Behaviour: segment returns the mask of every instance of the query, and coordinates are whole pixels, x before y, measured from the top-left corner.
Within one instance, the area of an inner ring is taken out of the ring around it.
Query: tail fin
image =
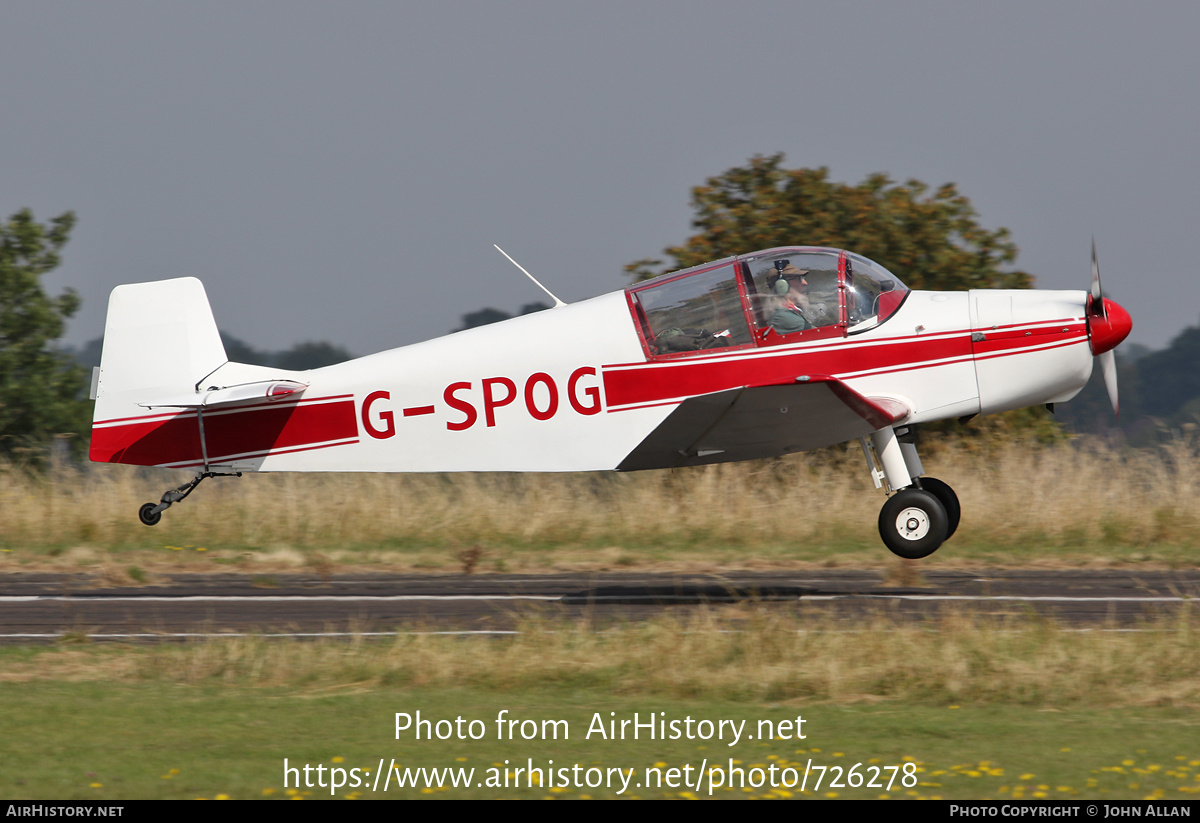
[[[151,397],[194,392],[199,381],[228,361],[202,282],[193,277],[165,281],[117,286],[110,296],[99,376],[94,421],[138,413],[137,403]]]
[[[228,361],[202,282],[193,277],[119,286],[112,291],[109,302],[101,362],[95,389],[96,402],[93,418],[92,461],[109,462],[113,457],[96,436],[96,427],[108,422],[146,416],[147,410],[137,404],[150,399],[195,392],[198,383]]]

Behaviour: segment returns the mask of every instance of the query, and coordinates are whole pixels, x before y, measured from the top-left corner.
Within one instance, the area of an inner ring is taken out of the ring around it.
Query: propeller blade
[[[1092,262],[1091,287],[1086,309],[1089,346],[1100,363],[1102,375],[1114,414],[1119,415],[1118,381],[1114,349],[1130,334],[1132,323],[1129,313],[1116,303],[1104,298],[1101,286],[1094,237],[1092,241]]]
[[[1091,300],[1089,307],[1090,312],[1101,317],[1105,317],[1105,310],[1098,266],[1094,237],[1092,239],[1092,255],[1091,286],[1090,290]]]
[[[1119,416],[1118,385],[1115,356],[1115,350],[1110,350],[1098,355],[1106,389],[1115,415]]]

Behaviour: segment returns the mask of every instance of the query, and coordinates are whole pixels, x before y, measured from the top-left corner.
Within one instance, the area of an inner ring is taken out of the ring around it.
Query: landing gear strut
[[[871,439],[861,438],[862,447],[877,488],[885,488],[891,495],[880,511],[878,523],[879,531],[885,545],[894,553],[906,559],[919,559],[931,554],[953,535],[960,521],[961,509],[957,496],[949,485],[936,478],[922,476],[924,470],[907,430],[896,431],[888,427],[875,432]]]
[[[168,490],[163,494],[158,504],[148,503],[141,506],[138,513],[139,519],[144,525],[151,526],[156,525],[161,519],[162,513],[173,504],[184,499],[206,478],[228,476],[241,477],[241,472],[215,472],[211,470],[204,424],[204,408],[202,404],[197,410],[198,431],[202,460],[202,471],[190,481],[176,488]]]
[[[161,519],[162,513],[173,504],[184,499],[205,479],[210,477],[241,476],[241,472],[226,473],[203,471],[190,481],[176,488],[166,491],[158,504],[148,503],[141,506],[138,513],[139,520],[145,525],[150,526],[156,525]]]

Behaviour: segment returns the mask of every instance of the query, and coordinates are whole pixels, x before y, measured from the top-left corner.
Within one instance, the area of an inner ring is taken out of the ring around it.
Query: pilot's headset
[[[786,296],[790,289],[790,285],[788,277],[803,277],[808,273],[791,265],[789,260],[777,260],[773,262],[776,270],[776,276],[771,286],[773,293],[779,296]]]

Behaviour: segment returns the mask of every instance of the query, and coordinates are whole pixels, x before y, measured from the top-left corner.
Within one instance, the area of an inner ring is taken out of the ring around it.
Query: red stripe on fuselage
[[[925,360],[971,356],[971,343],[969,334],[924,340],[911,338],[863,345],[840,340],[838,345],[800,348],[784,351],[774,348],[749,356],[745,355],[691,362],[650,363],[638,368],[604,370],[605,397],[609,407],[648,403],[669,398],[701,395],[742,386],[790,382],[800,375],[819,374],[836,376],[842,373],[897,366],[912,367]]]
[[[353,398],[320,403],[316,398],[303,402],[214,410],[204,415],[205,440],[210,461],[220,460],[221,456],[254,453],[264,454],[337,440],[358,438],[357,421]],[[92,461],[152,465],[198,463],[203,459],[196,411],[185,411],[164,420],[161,414],[112,421],[93,429],[90,456]]]
[[[643,406],[750,385],[765,385],[789,382],[802,375],[828,375],[839,378],[922,369],[976,358],[1019,355],[1030,349],[1074,344],[1086,340],[1086,326],[1074,319],[1052,323],[1026,324],[986,332],[984,341],[972,343],[970,331],[936,332],[927,335],[866,340],[840,339],[792,349],[766,348],[752,354],[731,352],[724,356],[709,351],[693,360],[676,359],[638,364],[623,364],[605,367],[603,374],[606,404],[612,410],[635,405]]]

